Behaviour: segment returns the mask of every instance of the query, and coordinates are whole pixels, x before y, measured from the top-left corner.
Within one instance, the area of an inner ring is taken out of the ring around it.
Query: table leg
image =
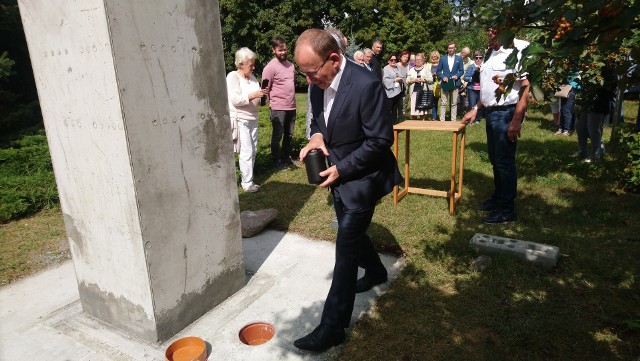
[[[466,130],[463,128],[461,132],[460,158],[459,169],[458,186],[458,190],[459,198],[461,198],[463,193],[463,176],[464,162],[465,142]]]
[[[451,163],[450,188],[448,195],[449,201],[449,206],[450,214],[453,215],[455,208],[455,181],[456,171],[457,149],[457,142],[458,138],[456,132],[453,132],[452,144]]]
[[[399,132],[398,130],[394,130],[394,138],[393,153],[396,159],[396,162],[398,162],[398,144]],[[395,185],[393,189],[393,194],[394,208],[396,208],[398,203],[398,196],[399,186]]]
[[[406,130],[405,147],[405,175],[404,186],[408,193],[409,186],[409,182],[410,156],[410,130]]]

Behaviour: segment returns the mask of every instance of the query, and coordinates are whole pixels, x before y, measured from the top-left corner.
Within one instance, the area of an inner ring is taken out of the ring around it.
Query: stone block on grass
[[[493,254],[500,253],[509,254],[516,257],[536,264],[546,268],[552,268],[556,266],[559,252],[558,247],[538,243],[479,233],[476,233],[470,241],[470,246],[478,252]]]

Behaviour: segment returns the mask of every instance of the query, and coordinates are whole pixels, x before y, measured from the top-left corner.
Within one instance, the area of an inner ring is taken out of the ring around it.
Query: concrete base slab
[[[0,360],[46,360],[51,361],[84,360],[98,361],[121,360],[164,360],[164,351],[174,339],[191,335],[201,337],[207,342],[210,360],[331,360],[339,350],[335,347],[322,355],[299,351],[292,344],[293,340],[303,336],[317,326],[331,281],[335,248],[333,243],[306,239],[301,236],[268,230],[254,237],[243,239],[247,284],[239,291],[168,341],[160,345],[147,342],[118,330],[82,313],[73,264],[69,262],[0,289]],[[382,260],[389,272],[390,281],[356,297],[353,321],[369,310],[375,300],[398,275],[403,265],[402,260],[383,254]],[[238,334],[242,327],[257,320],[275,325],[276,334],[268,343],[257,346],[247,346],[240,342]]]

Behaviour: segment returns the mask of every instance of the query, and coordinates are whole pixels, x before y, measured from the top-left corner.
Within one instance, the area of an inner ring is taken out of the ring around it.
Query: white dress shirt
[[[340,69],[330,85],[324,92],[323,102],[323,106],[325,125],[328,125],[328,121],[329,117],[333,104],[340,82],[344,69],[346,65],[346,61],[345,57],[341,55],[341,62]]]
[[[484,107],[500,106],[505,105],[513,105],[517,103],[519,99],[519,92],[521,85],[521,80],[526,78],[526,74],[520,74],[520,78],[515,82],[511,91],[505,96],[502,94],[497,102],[495,91],[499,85],[493,81],[493,76],[497,75],[502,78],[508,74],[516,72],[520,69],[520,63],[522,56],[522,50],[526,48],[529,44],[528,42],[516,39],[514,39],[514,48],[510,48],[506,49],[500,46],[500,49],[492,51],[489,57],[482,66],[480,72],[480,99]],[[506,69],[505,60],[516,48],[518,52],[517,56],[518,62],[515,69]]]

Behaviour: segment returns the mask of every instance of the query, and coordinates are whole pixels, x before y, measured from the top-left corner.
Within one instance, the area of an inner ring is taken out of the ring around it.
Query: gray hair
[[[254,62],[256,58],[256,54],[248,48],[247,47],[243,47],[236,51],[235,56],[235,64],[237,68],[240,64],[243,64],[250,60],[254,60]]]
[[[357,50],[358,51],[354,52],[353,56],[354,60],[357,56],[361,55],[364,56],[364,55],[363,51]]]
[[[365,55],[369,53],[373,53],[373,51],[369,48],[365,48],[363,51],[363,52]]]
[[[347,39],[339,29],[332,27],[330,27],[325,29],[325,31],[329,32],[336,41],[342,53],[345,53],[348,46],[348,41]]]

